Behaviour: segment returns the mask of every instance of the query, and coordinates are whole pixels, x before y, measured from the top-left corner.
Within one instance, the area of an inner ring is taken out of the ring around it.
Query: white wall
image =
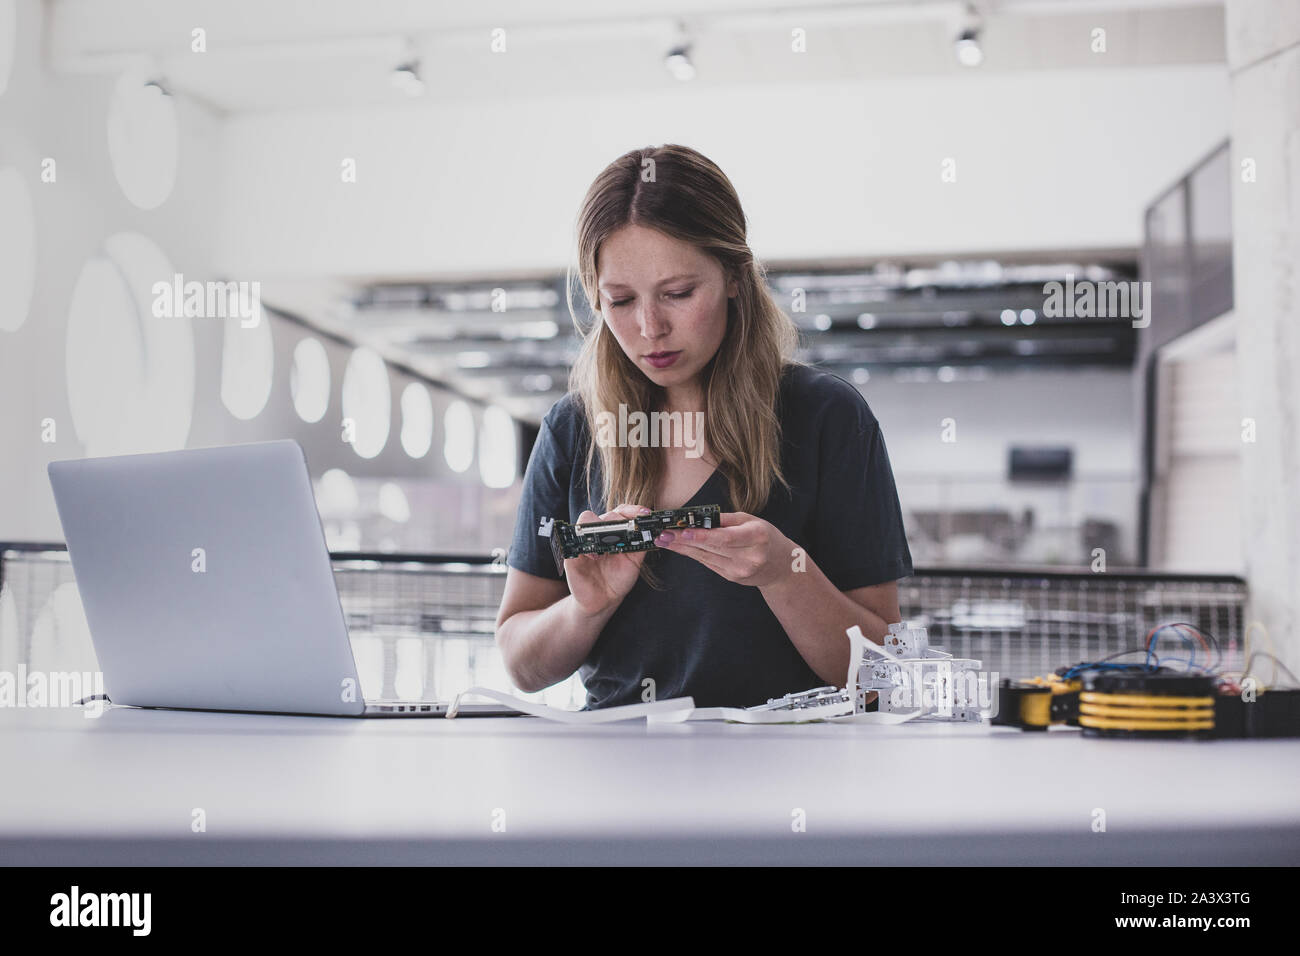
[[[212,188],[220,163],[219,121],[202,109],[183,100],[178,103],[181,144],[179,173],[172,198],[157,210],[143,211],[130,204],[117,186],[108,158],[106,120],[113,80],[63,77],[47,72],[41,61],[42,7],[33,0],[18,3],[16,58],[6,91],[0,97],[0,167],[17,170],[33,200],[36,226],[35,285],[27,320],[16,331],[0,331],[0,483],[0,539],[62,539],[45,472],[46,462],[83,454],[72,423],[66,386],[64,335],[73,288],[84,262],[98,253],[105,238],[118,231],[142,232],[160,245],[179,271],[203,274],[213,260],[213,223],[216,219]],[[43,444],[41,421],[47,417],[56,421],[58,442]],[[41,161],[48,157],[56,160],[56,182],[41,182]]]
[[[1232,132],[1235,313],[1238,317],[1237,357],[1241,417],[1255,420],[1256,440],[1242,445],[1244,559],[1251,592],[1252,649],[1276,651],[1295,673],[1300,673],[1300,479],[1300,303],[1296,275],[1300,254],[1300,21],[1300,8],[1291,0],[1227,0],[1229,59],[1233,67]],[[1250,160],[1258,173],[1251,182],[1240,175],[1245,160]],[[1263,665],[1254,674],[1270,675]]]
[[[900,382],[878,375],[859,387],[882,426],[904,511],[1004,509],[1017,519],[1026,508],[1034,511],[1036,526],[1076,525],[1087,519],[1111,521],[1122,529],[1122,554],[1108,557],[1112,564],[1135,562],[1138,482],[1136,431],[1131,393],[1131,374],[1127,370],[1092,368],[1074,370],[1008,371],[983,381]],[[1069,446],[1073,451],[1073,480],[1064,486],[1009,483],[1006,478],[1011,446]],[[1057,560],[1087,568],[1093,556],[1081,547],[1059,553]],[[952,419],[954,441],[944,441],[944,421]]]
[[[144,211],[128,202],[113,173],[107,142],[107,119],[115,78],[62,76],[48,71],[42,63],[42,7],[36,0],[18,2],[16,62],[0,100],[0,170],[15,170],[33,201],[35,224],[35,284],[25,323],[10,332],[0,328],[0,540],[62,541],[63,537],[46,474],[47,462],[87,454],[73,421],[68,392],[66,329],[74,288],[85,262],[102,253],[106,237],[125,231],[146,235],[187,279],[220,278],[214,267],[219,185],[227,168],[239,168],[223,154],[222,120],[191,99],[175,96],[179,123],[179,161],[174,191],[160,207]],[[483,489],[476,464],[463,476],[452,473],[443,462],[441,420],[450,396],[434,391],[435,447],[425,458],[414,462],[400,449],[398,394],[409,379],[390,369],[394,422],[386,449],[375,459],[363,460],[340,438],[340,384],[349,349],[326,342],[332,373],[331,405],[324,421],[306,426],[293,412],[289,388],[289,366],[294,344],[307,333],[297,325],[271,317],[274,358],[272,389],[265,409],[249,422],[235,419],[221,402],[222,332],[221,319],[172,319],[190,324],[194,338],[193,419],[185,444],[192,447],[295,437],[304,445],[314,474],[338,466],[355,475],[397,476],[433,484],[408,486],[408,497],[431,493],[461,505],[445,527],[411,528],[413,541],[420,547],[468,546],[477,539],[483,551],[508,539],[515,492]],[[122,376],[108,374],[91,386],[109,403]],[[55,159],[56,181],[42,182],[42,160]],[[54,421],[56,441],[43,441],[44,420]]]
[[[895,472],[920,476],[947,474],[974,477],[1000,477],[1006,474],[1008,450],[1011,445],[1073,445],[1075,473],[1082,477],[1132,477],[1137,471],[1130,388],[1131,375],[1127,370],[1088,369],[1072,371],[1058,368],[1049,370],[1005,372],[984,381],[924,382],[896,382],[878,375],[859,388],[883,426]],[[954,419],[956,442],[941,441],[941,419]]]
[[[1143,205],[1227,133],[1228,78],[1222,67],[973,75],[842,86],[755,87],[727,91],[679,89],[636,97],[599,95],[448,106],[236,116],[224,129],[228,156],[221,205],[219,263],[237,275],[384,275],[551,269],[566,264],[577,208],[588,185],[603,166],[627,149],[674,140],[695,147],[716,161],[732,178],[751,219],[751,242],[760,259],[779,259],[1139,246]],[[940,163],[946,156],[957,160],[957,183],[940,183]],[[344,158],[357,160],[357,183],[340,182]]]

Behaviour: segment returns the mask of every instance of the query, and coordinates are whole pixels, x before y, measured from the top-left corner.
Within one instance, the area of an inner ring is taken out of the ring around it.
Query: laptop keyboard
[[[435,709],[435,705],[431,703],[415,702],[407,702],[403,703],[379,701],[366,701],[366,707],[370,710],[392,713],[432,713]]]

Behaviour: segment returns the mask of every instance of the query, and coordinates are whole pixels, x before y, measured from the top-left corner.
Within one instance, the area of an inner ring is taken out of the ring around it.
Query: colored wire
[[[1279,667],[1294,683],[1296,689],[1300,689],[1300,682],[1284,663],[1274,655],[1263,651],[1256,651],[1251,656],[1246,665],[1241,678],[1243,681],[1250,672],[1255,659],[1259,657],[1264,657],[1273,661],[1274,665],[1274,675],[1276,675],[1276,671]]]
[[[1154,667],[1149,663],[1153,653],[1148,650],[1146,660],[1142,663],[1113,663],[1114,659],[1130,654],[1143,653],[1143,648],[1134,648],[1109,655],[1099,660],[1080,663],[1066,669],[1064,673],[1060,675],[1063,680],[1068,680],[1086,671],[1095,670],[1113,671],[1152,670],[1160,666],[1158,656]]]
[[[1187,622],[1177,622],[1171,626],[1189,629],[1200,638],[1203,644],[1208,640],[1209,644],[1213,648],[1216,660],[1205,669],[1216,670],[1222,665],[1222,647],[1220,642],[1213,634]]]
[[[1215,636],[1188,622],[1179,621],[1164,623],[1153,628],[1148,633],[1145,643],[1149,654],[1154,654],[1154,649],[1162,632],[1170,629],[1189,649],[1189,656],[1185,658],[1169,658],[1168,663],[1178,662],[1186,665],[1185,670],[1189,672],[1195,670],[1205,674],[1215,674],[1222,665],[1222,645]],[[1197,641],[1205,652],[1205,664],[1198,664],[1196,660]],[[1191,636],[1197,638],[1194,643]]]
[[[1250,654],[1250,633],[1257,627],[1263,632],[1274,655],[1276,655],[1276,647],[1273,642],[1268,630],[1262,623],[1255,621],[1248,626],[1243,637],[1243,651],[1246,656],[1248,661],[1253,660],[1254,655]],[[1275,656],[1269,655],[1275,664],[1272,676],[1276,679],[1276,664],[1279,659]],[[1242,678],[1244,679],[1245,673],[1243,670]]]
[[[1163,624],[1155,627],[1147,634],[1146,643],[1149,654],[1153,652],[1156,644],[1158,642],[1159,634],[1167,629],[1173,630],[1182,642],[1191,648],[1191,652],[1194,656],[1195,651],[1195,647],[1188,636],[1184,633],[1174,628],[1172,624]]]

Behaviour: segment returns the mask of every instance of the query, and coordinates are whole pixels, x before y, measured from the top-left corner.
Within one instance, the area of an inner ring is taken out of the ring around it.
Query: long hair
[[[781,469],[781,427],[777,405],[781,374],[792,361],[798,333],[793,323],[772,298],[765,281],[765,272],[748,247],[746,219],[734,187],[719,167],[698,152],[679,144],[631,150],[614,161],[597,176],[585,196],[577,221],[578,277],[595,320],[586,329],[574,309],[572,276],[567,284],[569,310],[584,341],[570,376],[570,388],[581,405],[589,436],[597,436],[600,413],[615,414],[620,405],[649,413],[663,408],[665,390],[654,383],[627,357],[600,315],[596,262],[604,240],[625,225],[639,225],[692,244],[719,261],[727,278],[737,281],[738,296],[728,299],[727,329],[716,354],[703,370],[705,443],[727,484],[733,509],[756,514],[766,503],[775,482],[789,488]],[[591,493],[608,508],[623,502],[661,507],[654,499],[664,469],[659,447],[619,447],[593,440],[588,441],[585,468],[590,489],[594,455],[600,454],[602,482]]]

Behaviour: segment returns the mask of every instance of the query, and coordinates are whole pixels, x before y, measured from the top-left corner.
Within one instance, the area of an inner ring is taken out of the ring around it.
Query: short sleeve
[[[533,575],[559,580],[560,576],[550,546],[550,538],[538,534],[543,520],[558,519],[569,521],[569,495],[572,466],[571,450],[557,438],[552,422],[552,416],[548,415],[542,423],[526,468],[513,536],[507,559],[509,566]]]
[[[813,515],[815,548],[810,555],[832,583],[842,591],[899,580],[914,573],[904,528],[901,507],[883,435],[878,423],[863,401],[851,414],[836,414],[821,436],[817,499]]]

